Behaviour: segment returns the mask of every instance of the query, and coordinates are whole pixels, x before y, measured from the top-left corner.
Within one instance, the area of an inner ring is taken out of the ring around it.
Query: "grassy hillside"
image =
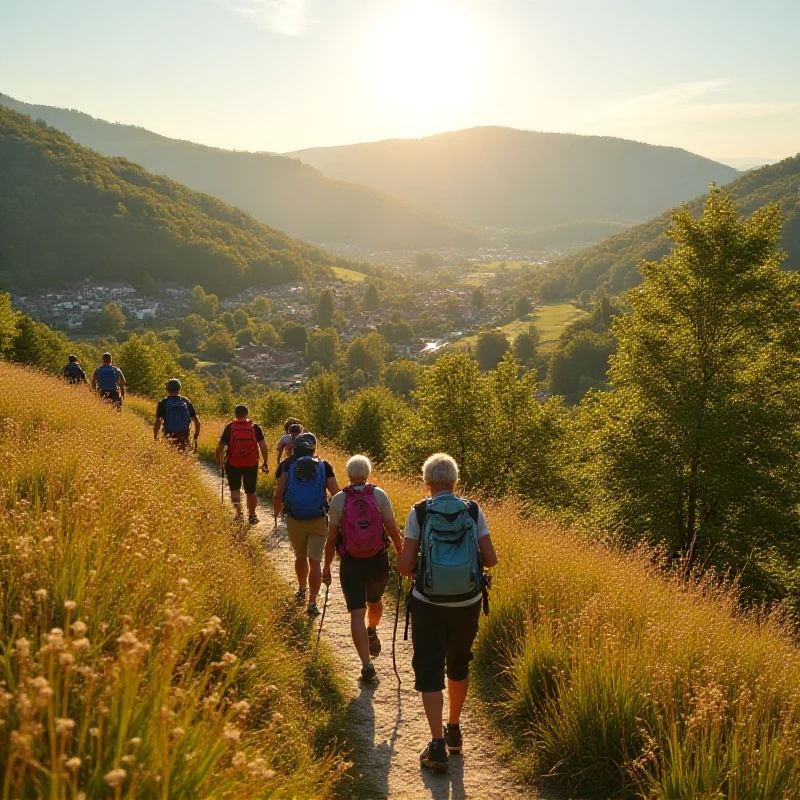
[[[138,127],[110,123],[73,110],[26,104],[0,94],[0,104],[40,119],[65,132],[78,142],[108,156],[122,156],[143,165],[146,169],[166,176],[246,210],[258,219],[291,235],[319,243],[359,243],[384,249],[466,246],[480,242],[482,238],[478,232],[426,209],[416,208],[363,186],[330,180],[315,169],[290,158],[267,153],[234,152],[168,138]]]
[[[669,242],[664,234],[671,222],[671,212],[666,212],[648,222],[628,229],[598,244],[572,256],[557,261],[541,275],[541,279],[553,283],[553,291],[566,296],[606,284],[612,293],[616,294],[640,282],[637,265],[641,260],[658,260],[669,251]],[[783,247],[788,255],[785,265],[790,270],[800,270],[800,155],[766,167],[750,171],[724,188],[731,193],[740,212],[749,215],[767,203],[780,202],[785,219],[782,241]],[[690,201],[689,206],[695,214],[700,215],[706,195]]]
[[[660,147],[619,139],[526,131],[497,127],[481,127],[412,140],[396,140],[299,151],[289,154],[320,169],[330,178],[357,182],[413,203],[422,203],[446,215],[477,225],[526,230],[589,220],[643,220],[705,190],[711,180],[722,184],[739,176],[737,170],[676,148]]]
[[[0,686],[0,777],[5,797],[40,797],[319,797],[339,771],[320,747],[341,697],[326,656],[311,661],[307,622],[298,618],[289,588],[276,575],[264,552],[237,545],[228,518],[188,461],[153,441],[138,417],[102,408],[89,393],[22,369],[0,364],[0,615]]]
[[[199,283],[226,295],[246,285],[275,283],[304,277],[317,268],[353,264],[266,226],[239,210],[122,159],[110,159],[76,143],[64,134],[0,106],[0,285],[26,288],[58,285],[90,276],[97,280],[127,280],[138,284],[145,273],[158,280],[172,280],[191,286]]]

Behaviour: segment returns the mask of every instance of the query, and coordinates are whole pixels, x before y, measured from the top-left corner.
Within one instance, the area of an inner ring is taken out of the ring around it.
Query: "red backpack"
[[[373,492],[373,486],[367,483],[361,491],[349,486],[344,489],[346,497],[341,526],[341,537],[338,547],[340,556],[349,555],[356,558],[368,558],[376,555],[384,550],[383,522],[380,510]]]
[[[240,468],[257,466],[259,462],[258,447],[253,423],[250,419],[245,420],[234,420],[231,424],[227,455],[227,462],[230,466]]]

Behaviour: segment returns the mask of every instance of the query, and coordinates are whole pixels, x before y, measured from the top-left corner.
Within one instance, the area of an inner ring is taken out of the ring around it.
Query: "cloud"
[[[256,25],[268,31],[288,36],[297,36],[303,33],[310,27],[311,21],[309,14],[310,0],[219,0],[222,4],[235,11]]]
[[[584,120],[593,122],[604,121],[635,123],[639,125],[684,122],[705,122],[774,116],[796,110],[800,106],[793,102],[727,102],[713,98],[729,85],[726,80],[712,80],[682,83],[662,88],[650,93],[613,101],[590,108],[583,115]]]

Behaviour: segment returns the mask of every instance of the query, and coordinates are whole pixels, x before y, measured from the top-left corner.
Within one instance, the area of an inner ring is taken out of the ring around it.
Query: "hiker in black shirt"
[[[154,437],[156,441],[163,424],[164,432],[164,438],[182,452],[186,451],[188,445],[191,425],[195,426],[193,439],[195,447],[200,433],[200,421],[193,405],[187,398],[180,395],[181,385],[179,379],[173,378],[168,381],[166,385],[167,397],[158,402],[153,429]]]
[[[70,354],[68,357],[68,362],[62,369],[61,373],[64,380],[71,385],[82,384],[87,384],[87,378],[84,371],[80,365],[76,355]]]

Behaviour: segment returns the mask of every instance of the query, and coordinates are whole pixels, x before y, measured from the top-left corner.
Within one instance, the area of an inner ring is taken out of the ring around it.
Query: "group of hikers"
[[[317,437],[290,417],[277,444],[277,464],[273,506],[275,523],[284,514],[298,585],[295,598],[312,618],[321,614],[317,603],[322,585],[330,588],[334,558],[339,555],[339,581],[350,618],[351,638],[362,664],[359,678],[368,685],[377,678],[374,660],[383,650],[378,630],[383,614],[382,598],[390,576],[389,547],[395,550],[397,573],[412,582],[407,599],[406,630],[410,619],[413,650],[412,667],[432,737],[420,755],[420,764],[438,772],[447,770],[449,755],[462,752],[461,714],[467,695],[473,642],[477,634],[481,607],[488,614],[488,570],[498,563],[484,513],[477,503],[456,495],[459,473],[456,461],[446,453],[434,453],[425,462],[421,473],[426,495],[410,509],[402,535],[387,492],[370,482],[372,465],[368,457],[354,454],[346,463],[347,486],[341,489],[332,465],[317,455]],[[258,524],[257,480],[259,471],[269,473],[269,452],[263,429],[249,418],[248,406],[241,404],[234,409],[234,419],[224,427],[216,449],[217,462],[227,482],[236,517],[243,520],[241,493],[244,488],[248,524]],[[166,383],[166,395],[157,405],[153,430],[155,440],[160,434],[179,450],[187,450],[192,433],[196,443],[201,422],[190,400],[182,395],[180,381],[173,378]],[[119,405],[124,397],[125,379],[108,352],[90,381],[101,396]],[[87,383],[77,359],[72,355],[62,374],[71,383]],[[448,695],[448,717],[444,723],[444,689]]]

